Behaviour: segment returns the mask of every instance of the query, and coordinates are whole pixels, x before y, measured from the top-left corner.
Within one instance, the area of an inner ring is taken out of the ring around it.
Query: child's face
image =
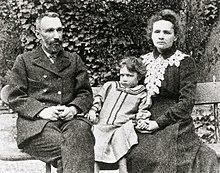
[[[128,67],[124,66],[120,69],[120,83],[125,87],[134,87],[138,85],[138,76],[136,72],[131,72],[126,68]]]

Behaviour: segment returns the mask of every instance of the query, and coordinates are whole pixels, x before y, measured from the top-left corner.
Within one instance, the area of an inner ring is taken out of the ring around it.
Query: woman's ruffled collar
[[[146,88],[150,93],[151,95],[158,94],[159,94],[159,88],[161,87],[161,83],[164,79],[164,77],[165,71],[168,66],[174,66],[179,67],[181,60],[182,60],[189,55],[187,55],[178,50],[176,50],[171,56],[165,59],[163,55],[161,54],[157,54],[159,55],[155,57],[155,53],[153,52],[151,52],[145,55],[141,56],[146,67],[147,72],[145,77],[145,81],[144,81]]]
[[[160,55],[162,55],[164,59],[166,59],[170,57],[174,54],[175,54],[176,50],[177,50],[175,45],[173,45],[173,46],[169,48],[164,50],[161,52],[159,52],[157,48],[154,48],[153,53],[155,58],[156,58]]]
[[[120,91],[121,91],[134,95],[136,95],[144,91],[145,90],[146,90],[145,86],[143,85],[138,85],[132,88],[128,88],[124,87],[121,83],[120,85],[120,82],[116,81],[116,88]]]

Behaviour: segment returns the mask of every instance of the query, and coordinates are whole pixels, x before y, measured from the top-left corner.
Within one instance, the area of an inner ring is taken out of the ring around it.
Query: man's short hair
[[[40,14],[36,20],[35,24],[36,30],[40,30],[41,26],[41,20],[45,17],[57,18],[58,17],[59,19],[59,14],[58,14],[54,12],[48,12]]]

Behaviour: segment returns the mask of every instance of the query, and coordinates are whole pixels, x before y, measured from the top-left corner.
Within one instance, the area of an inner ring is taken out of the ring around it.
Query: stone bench
[[[7,116],[0,115],[1,125],[0,132],[1,134],[0,138],[1,142],[0,151],[0,160],[5,161],[17,161],[32,160],[36,160],[35,158],[26,153],[22,152],[22,150],[18,149],[17,146],[15,138],[16,136],[16,123],[17,115],[8,107],[7,96],[7,86],[6,86],[2,88],[1,93],[1,99],[4,103],[6,109],[7,108],[7,111],[5,111],[5,109],[2,109],[1,114],[5,114]],[[45,163],[45,172],[47,173],[51,173],[51,166],[49,163]]]

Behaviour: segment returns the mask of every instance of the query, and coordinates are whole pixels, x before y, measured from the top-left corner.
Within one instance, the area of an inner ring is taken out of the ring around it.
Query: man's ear
[[[177,41],[178,37],[179,36],[175,36],[174,39],[174,41]]]
[[[35,36],[39,39],[41,39],[40,31],[39,30],[35,30]]]

